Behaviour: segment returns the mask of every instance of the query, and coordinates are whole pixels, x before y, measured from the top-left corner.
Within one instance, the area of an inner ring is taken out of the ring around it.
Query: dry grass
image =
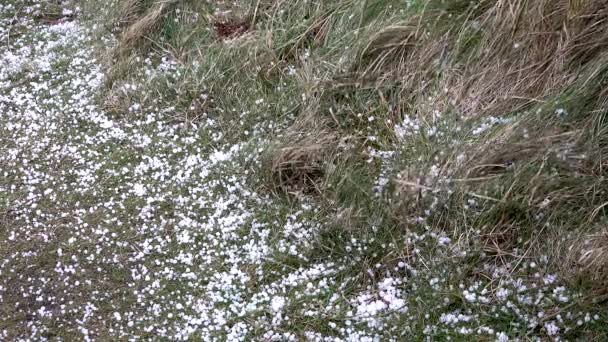
[[[508,257],[511,250],[525,245],[529,253],[546,253],[546,237],[550,230],[556,240],[575,230],[575,235],[590,234],[590,224],[599,220],[608,197],[608,188],[604,181],[606,144],[603,138],[608,89],[605,85],[605,54],[608,50],[608,2],[597,0],[584,1],[524,0],[499,1],[482,0],[460,8],[457,1],[438,9],[443,2],[429,0],[418,14],[374,32],[360,50],[358,61],[348,75],[354,83],[374,85],[379,89],[399,88],[398,102],[392,105],[406,113],[414,111],[421,121],[430,121],[434,113],[457,112],[464,121],[517,115],[517,119],[491,134],[478,137],[466,146],[466,162],[457,165],[450,154],[436,162],[442,176],[459,178],[465,182],[453,191],[465,195],[451,196],[449,213],[457,213],[467,198],[478,198],[497,210],[493,215],[489,209],[474,223],[480,226],[482,249],[493,255]],[[594,236],[583,248],[576,247],[578,270],[590,274],[595,283],[608,277],[608,269],[605,262],[606,241],[604,233]],[[423,183],[426,165],[410,165],[402,173],[400,195],[420,202],[421,193],[435,190],[432,184]],[[570,117],[565,121],[551,115],[560,106],[570,106]],[[457,226],[461,219],[441,214],[440,224]],[[542,228],[544,222],[561,228]],[[510,207],[511,203],[519,203],[526,207]],[[545,216],[540,222],[533,217],[540,214]],[[523,137],[521,131],[529,131],[529,136]]]
[[[336,82],[359,89],[370,85],[379,89],[398,89],[397,102],[389,105],[398,112],[414,111],[423,122],[435,112],[457,112],[465,120],[478,120],[485,117],[499,117],[543,108],[547,112],[555,109],[551,106],[566,93],[579,92],[574,96],[585,102],[581,121],[574,126],[566,127],[557,120],[540,122],[538,116],[524,115],[500,131],[476,141],[467,148],[467,162],[456,165],[452,155],[440,164],[441,174],[470,178],[499,176],[511,169],[530,167],[563,154],[565,159],[558,164],[571,174],[585,174],[591,176],[598,171],[589,169],[586,160],[590,155],[589,139],[585,134],[598,116],[593,114],[605,109],[605,89],[587,89],[602,77],[604,69],[600,54],[606,50],[608,27],[608,5],[603,1],[569,2],[549,0],[535,1],[497,1],[481,0],[472,5],[458,0],[439,9],[432,0],[417,14],[378,30],[375,26],[369,29],[370,36],[359,48],[357,60],[348,73],[332,77],[335,88]],[[585,197],[568,195],[559,189],[559,181],[548,181],[545,173],[550,167],[546,165],[526,182],[513,178],[499,180],[512,182],[499,201],[521,200],[533,206],[539,206],[547,196],[553,196],[554,209]],[[418,181],[426,171],[418,170],[405,170],[407,184],[402,187],[404,192],[419,195],[422,186],[432,186]],[[586,193],[590,190],[581,186],[597,187],[595,183],[581,182],[580,192]],[[521,139],[521,129],[528,129],[533,138]],[[594,207],[582,214],[588,216]]]
[[[334,155],[337,151],[336,144],[338,141],[336,134],[325,130],[320,130],[315,132],[309,132],[304,135],[299,137],[295,134],[290,135],[280,147],[272,151],[270,156],[271,184],[271,189],[289,193],[321,193],[327,167],[331,164]]]
[[[361,78],[373,77],[378,86],[397,83],[401,90],[403,106],[424,109],[419,101],[427,102],[427,96],[433,96],[435,105],[428,108],[429,115],[432,110],[451,108],[467,118],[497,116],[520,112],[550,102],[573,87],[583,89],[596,80],[605,71],[599,54],[608,48],[608,4],[602,1],[570,2],[544,0],[540,1],[481,1],[474,7],[458,15],[450,26],[444,22],[456,16],[446,11],[428,11],[408,19],[405,23],[388,27],[373,36],[362,50],[361,61],[369,61],[357,67]],[[483,163],[504,165],[506,160],[524,160],[553,146],[578,142],[583,130],[564,131],[554,126],[546,126],[537,139],[517,144],[510,144],[511,139],[521,122],[516,122],[486,142],[492,148],[492,154],[484,149],[480,154],[487,156]],[[597,102],[595,110],[605,110],[605,89],[599,89],[597,98],[589,99]],[[437,89],[445,90],[446,94],[438,94]]]
[[[492,1],[482,0],[475,6],[461,13],[452,13],[445,11],[427,10],[403,23],[387,27],[373,35],[362,51],[361,58],[364,63],[356,68],[366,77],[373,75],[379,84],[398,82],[402,90],[403,100],[411,100],[431,92],[430,87],[449,90],[444,106],[454,105],[466,117],[497,115],[522,110],[558,94],[577,79],[578,68],[571,68],[576,63],[583,66],[597,56],[606,46],[608,6],[604,1],[571,2],[546,0],[538,1]],[[433,84],[433,79],[439,77],[439,84]],[[443,75],[436,75],[440,69]]]
[[[142,14],[145,10],[144,0],[122,0],[119,4],[117,19],[117,23],[121,27],[129,26],[139,19]]]
[[[575,283],[581,283],[590,288],[597,296],[608,296],[608,232],[605,228],[599,232],[574,241],[566,250],[566,262],[561,266],[565,268],[562,273],[570,275],[570,280]]]
[[[164,16],[170,7],[170,2],[161,2],[148,10],[143,17],[139,18],[132,23],[121,36],[120,41],[119,51],[132,50],[134,46],[136,46],[141,43],[146,36],[151,34],[160,24]]]
[[[106,88],[111,88],[115,81],[125,76],[129,71],[133,69],[132,63],[136,55],[135,51],[150,45],[160,28],[164,18],[178,1],[166,1],[150,3],[144,0],[124,0],[119,3],[117,11],[115,23],[120,29],[120,33],[118,43],[105,57],[105,63],[109,69],[105,81]],[[113,96],[110,96],[110,102],[115,102]],[[115,104],[110,104],[111,108]]]

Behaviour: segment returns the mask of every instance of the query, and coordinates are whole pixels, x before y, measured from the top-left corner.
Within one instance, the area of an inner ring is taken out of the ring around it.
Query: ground
[[[568,97],[583,95],[566,91],[551,99],[493,115],[475,116],[464,112],[478,110],[482,105],[443,107],[455,86],[409,102],[414,107],[402,108],[400,100],[409,97],[384,74],[370,86],[364,78],[350,78],[351,73],[386,69],[397,42],[383,36],[405,28],[396,24],[378,32],[380,20],[406,19],[421,8],[424,1],[319,4],[306,2],[305,9],[259,0],[248,18],[224,3],[199,5],[139,1],[130,9],[114,2],[13,0],[0,4],[0,333],[2,340],[309,340],[313,341],[456,340],[602,340],[608,336],[605,295],[599,251],[605,251],[603,159],[593,154],[601,149],[600,118],[585,119],[605,108],[576,112]],[[465,45],[484,38],[463,30],[457,35],[466,42],[456,56],[463,59]],[[598,139],[570,138],[583,129]],[[517,158],[492,149],[504,143]],[[575,72],[592,80],[600,73]],[[113,23],[120,9],[130,14]],[[362,42],[360,36],[372,37],[375,45]],[[496,110],[493,100],[483,110]],[[542,130],[539,140],[528,138]]]

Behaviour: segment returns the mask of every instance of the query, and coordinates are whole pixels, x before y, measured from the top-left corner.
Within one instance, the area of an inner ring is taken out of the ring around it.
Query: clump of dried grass
[[[119,52],[131,50],[140,43],[148,36],[158,28],[163,19],[163,18],[170,8],[171,3],[167,2],[162,2],[155,5],[151,8],[141,17],[136,20],[122,33],[118,50]]]
[[[118,43],[115,48],[110,51],[106,57],[106,63],[109,67],[108,75],[105,82],[107,88],[111,88],[112,84],[118,79],[132,69],[132,62],[135,55],[134,51],[148,45],[160,28],[163,20],[177,2],[176,0],[150,3],[145,0],[123,0],[120,4],[116,17],[117,26],[122,29],[120,34]]]
[[[432,89],[447,89],[449,96],[445,98],[463,114],[468,117],[499,115],[524,109],[557,94],[577,79],[577,68],[590,61],[608,45],[608,4],[598,0],[579,3],[551,0],[529,1],[493,1],[483,0],[460,13],[432,10],[424,11],[403,23],[388,26],[373,35],[362,49],[361,62],[355,69],[364,77],[374,76],[378,84],[398,82],[405,102],[428,94]]]
[[[338,133],[330,129],[326,118],[322,117],[321,112],[320,95],[314,93],[319,81],[314,78],[310,70],[305,69],[296,76],[308,100],[300,105],[298,118],[289,128],[284,137],[278,140],[275,149],[271,149],[269,157],[270,183],[272,189],[286,192],[321,193],[327,167],[336,156],[339,139]]]
[[[524,109],[555,96],[562,92],[577,81],[581,69],[589,60],[580,56],[593,56],[604,43],[595,39],[608,33],[608,25],[604,22],[608,13],[608,5],[602,1],[588,1],[586,6],[577,10],[574,17],[567,2],[547,0],[533,2],[514,1],[513,6],[497,5],[479,18],[480,30],[487,30],[482,36],[479,48],[480,54],[474,57],[477,63],[468,63],[464,71],[466,76],[459,82],[455,82],[455,93],[459,109],[468,116],[489,115],[499,115]],[[582,38],[590,43],[581,45]]]
[[[321,192],[327,167],[335,156],[337,139],[335,134],[326,130],[312,131],[300,137],[293,135],[279,148],[272,150],[270,158],[271,186],[272,190],[277,190],[288,193],[319,193]]]
[[[590,287],[599,295],[608,295],[608,230],[604,230],[577,240],[566,250],[565,261],[562,266],[565,268],[563,273],[570,275],[570,279],[575,283]]]
[[[128,26],[137,20],[142,14],[145,10],[144,0],[122,0],[119,4],[117,12],[116,20],[116,24],[120,27]]]

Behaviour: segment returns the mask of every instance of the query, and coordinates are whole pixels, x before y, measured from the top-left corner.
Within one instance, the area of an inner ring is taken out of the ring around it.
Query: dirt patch
[[[217,35],[222,39],[230,39],[235,38],[241,36],[247,32],[251,29],[251,23],[247,20],[243,20],[241,21],[218,21],[213,24],[213,27]]]

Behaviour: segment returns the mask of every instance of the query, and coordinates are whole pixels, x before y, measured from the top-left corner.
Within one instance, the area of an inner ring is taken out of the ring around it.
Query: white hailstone
[[[463,295],[467,301],[473,303],[477,301],[477,295],[474,293],[470,292],[466,290],[464,292],[463,290]]]
[[[589,313],[586,313],[584,319],[585,322],[587,323],[591,321],[591,317]]]
[[[560,329],[559,328],[555,323],[554,321],[550,321],[546,323],[545,322],[544,327],[547,333],[547,335],[552,336],[553,336],[557,335]]]
[[[543,277],[543,281],[545,285],[549,285],[554,283],[556,281],[557,277],[558,276],[554,275],[548,274]]]
[[[446,246],[450,244],[451,243],[451,239],[447,237],[439,237],[437,240],[439,245],[442,246]]]
[[[569,298],[565,293],[566,290],[565,287],[561,286],[559,287],[558,287],[553,290],[553,296],[559,301],[565,303],[569,302]]]
[[[271,301],[271,308],[274,312],[278,312],[282,310],[282,309],[285,305],[286,301],[284,297],[279,296],[275,296]]]
[[[146,189],[144,185],[142,184],[134,184],[133,187],[133,192],[136,196],[140,196],[141,197],[147,194]]]
[[[509,342],[509,338],[507,334],[503,332],[497,332],[496,335],[496,341],[499,342]]]

